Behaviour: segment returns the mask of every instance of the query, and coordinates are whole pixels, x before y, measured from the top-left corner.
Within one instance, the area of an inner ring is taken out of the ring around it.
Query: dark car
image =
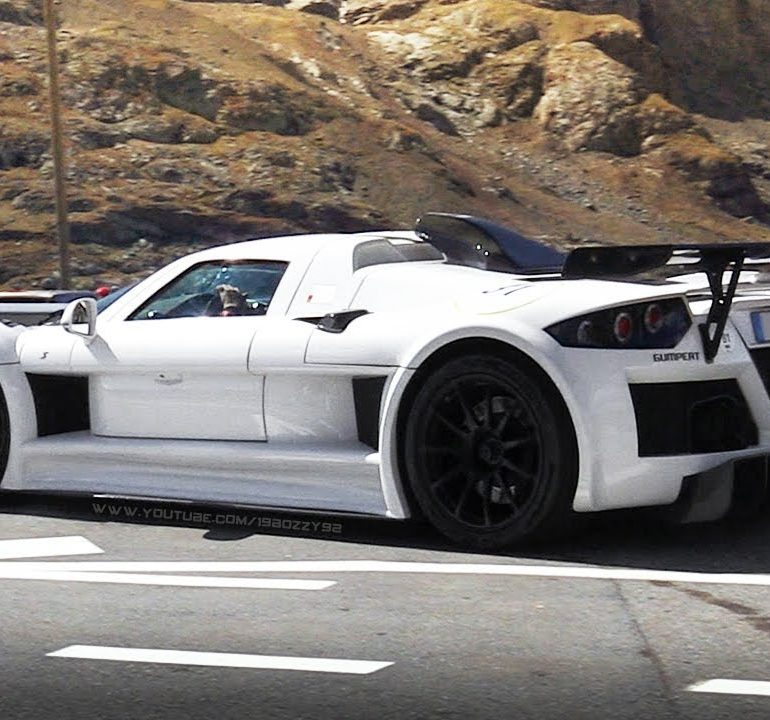
[[[27,291],[14,291],[0,292],[0,321],[26,325],[38,324],[64,308],[72,300],[84,297],[97,298],[97,292],[88,290],[31,290]]]

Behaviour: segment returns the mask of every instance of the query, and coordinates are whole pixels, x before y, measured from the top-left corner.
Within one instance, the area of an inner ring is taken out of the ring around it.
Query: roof
[[[206,249],[187,257],[199,261],[251,257],[258,259],[289,262],[315,255],[320,250],[332,244],[343,246],[347,245],[352,252],[353,248],[365,241],[385,237],[389,238],[400,237],[407,239],[418,240],[411,231],[385,231],[381,232],[353,233],[329,233],[283,236],[249,240]]]

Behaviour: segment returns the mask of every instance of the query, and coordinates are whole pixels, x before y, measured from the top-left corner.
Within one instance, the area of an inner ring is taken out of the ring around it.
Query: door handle
[[[180,384],[183,382],[183,378],[181,374],[159,373],[155,378],[155,383],[166,386],[170,386]]]

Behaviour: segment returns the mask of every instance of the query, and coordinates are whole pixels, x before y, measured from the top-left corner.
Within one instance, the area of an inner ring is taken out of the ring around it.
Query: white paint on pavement
[[[105,572],[170,573],[321,573],[325,574],[348,573],[386,573],[505,576],[636,581],[755,586],[770,586],[770,574],[709,573],[580,565],[488,564],[373,561],[367,560],[343,560],[339,561],[243,561],[219,562],[215,561],[105,562],[98,561],[13,563],[13,567],[46,570]],[[0,562],[0,568],[8,567]]]
[[[709,693],[739,695],[749,695],[770,696],[770,682],[764,681],[734,680],[730,679],[713,679],[691,685],[686,690],[699,693]]]
[[[48,654],[49,657],[135,662],[220,667],[301,671],[366,675],[377,671],[394,664],[389,662],[303,657],[257,655],[229,653],[186,651],[156,649],[74,645]]]
[[[63,537],[33,538],[27,539],[0,540],[0,559],[5,560],[17,558],[46,557],[97,554],[102,553],[103,550],[82,536],[65,536]]]
[[[0,563],[0,579],[21,580],[35,580],[61,582],[77,582],[188,587],[293,590],[322,590],[337,584],[333,581],[319,580],[237,578],[227,577],[143,574],[77,571],[59,571],[54,568],[43,570],[28,567],[34,564],[28,564],[20,568],[14,563]]]

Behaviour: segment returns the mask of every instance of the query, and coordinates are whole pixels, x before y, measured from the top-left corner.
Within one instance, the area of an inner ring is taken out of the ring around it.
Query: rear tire
[[[499,549],[527,539],[540,538],[564,526],[569,515],[577,481],[577,449],[571,421],[558,393],[523,365],[489,355],[466,355],[450,360],[427,376],[415,396],[405,424],[403,440],[404,466],[413,495],[427,520],[453,542],[478,550]]]

